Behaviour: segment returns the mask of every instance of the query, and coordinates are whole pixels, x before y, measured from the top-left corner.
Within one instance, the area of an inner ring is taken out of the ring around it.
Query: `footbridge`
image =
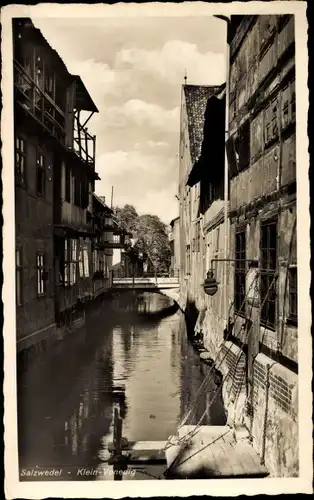
[[[129,290],[148,291],[160,293],[167,296],[176,302],[180,306],[180,291],[179,274],[168,276],[160,276],[156,275],[152,276],[117,276],[113,273],[112,282],[112,289],[118,291]]]
[[[113,277],[112,282],[112,289],[116,289],[145,290],[166,290],[179,288],[179,281],[178,277],[159,277]]]

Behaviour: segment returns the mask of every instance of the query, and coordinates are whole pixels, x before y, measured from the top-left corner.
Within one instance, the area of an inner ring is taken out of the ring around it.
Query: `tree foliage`
[[[134,206],[126,204],[123,208],[116,207],[114,211],[116,220],[123,229],[131,234],[135,242],[134,248],[148,256],[157,272],[168,272],[171,260],[171,253],[167,230],[167,226],[162,222],[158,216],[149,214],[142,215],[138,215]]]

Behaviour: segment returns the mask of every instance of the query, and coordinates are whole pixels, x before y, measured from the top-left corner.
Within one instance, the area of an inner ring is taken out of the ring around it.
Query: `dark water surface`
[[[113,479],[113,476],[97,473],[108,461],[108,442],[112,441],[113,429],[113,386],[125,385],[125,414],[123,424],[123,435],[130,441],[164,441],[175,431],[180,420],[187,410],[208,370],[208,366],[200,362],[199,357],[187,339],[184,316],[180,311],[172,312],[170,299],[161,295],[146,292],[141,295],[128,293],[102,303],[94,314],[88,316],[85,327],[74,333],[51,350],[37,363],[18,377],[19,452],[20,480],[78,480]],[[202,424],[221,425],[224,421],[224,413],[221,401],[218,397],[203,420]],[[213,384],[201,400],[192,423],[198,422],[214,389]],[[56,470],[44,479],[33,471],[48,470]],[[136,479],[149,479],[148,474],[137,474]],[[83,468],[93,472],[84,473]]]

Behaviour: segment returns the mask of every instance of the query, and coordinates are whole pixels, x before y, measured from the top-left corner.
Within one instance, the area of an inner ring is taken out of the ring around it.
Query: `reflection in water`
[[[108,444],[113,438],[113,386],[125,385],[125,397],[123,434],[128,440],[153,441],[165,440],[175,431],[180,420],[187,410],[206,374],[208,366],[200,363],[199,358],[187,340],[184,316],[179,311],[166,318],[148,319],[138,314],[138,310],[150,314],[170,306],[170,299],[161,295],[146,292],[142,294],[125,293],[102,305],[97,312],[87,318],[86,326],[82,331],[76,332],[49,352],[43,359],[20,377],[18,383],[19,437],[19,452],[20,468],[31,467],[65,467],[68,474],[56,479],[72,480],[112,479],[112,476],[95,475],[78,477],[75,471],[77,467],[100,470],[108,459]],[[203,424],[224,424],[223,409],[219,398],[206,415]],[[193,423],[197,423],[206,408],[206,397],[210,399],[214,386],[208,388],[208,392],[198,406]]]

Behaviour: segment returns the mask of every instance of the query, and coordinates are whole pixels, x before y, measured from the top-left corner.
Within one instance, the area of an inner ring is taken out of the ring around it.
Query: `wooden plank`
[[[242,443],[237,443],[235,447],[237,454],[238,459],[242,464],[243,467],[246,471],[246,476],[255,475],[260,476],[267,475],[267,469],[263,466],[261,464],[258,456],[251,445],[246,444]],[[254,454],[255,456],[253,460]]]
[[[166,464],[167,462],[165,452],[161,452],[158,450],[132,450],[129,455],[128,462],[129,465],[136,464]]]
[[[219,462],[216,457],[213,448],[212,450],[212,446],[210,446],[206,449],[208,456],[209,460],[209,464],[213,465],[212,466],[213,473],[213,477],[222,477],[222,473],[219,467]]]
[[[235,445],[230,443],[226,443],[223,447],[225,454],[225,460],[229,462],[230,466],[230,470],[234,476],[241,476],[246,475],[246,471],[241,461],[238,460],[238,456],[236,450]]]

